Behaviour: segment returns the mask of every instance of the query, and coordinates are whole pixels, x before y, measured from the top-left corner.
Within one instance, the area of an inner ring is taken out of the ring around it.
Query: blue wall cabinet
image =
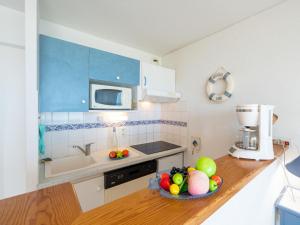
[[[110,82],[123,85],[135,86],[139,85],[140,79],[140,62],[137,60],[118,55],[111,53],[95,49],[90,49],[89,66],[89,78],[95,80]]]
[[[39,84],[39,112],[84,112],[89,110],[89,83],[88,72],[89,48],[61,40],[41,35],[40,36],[40,45]]]

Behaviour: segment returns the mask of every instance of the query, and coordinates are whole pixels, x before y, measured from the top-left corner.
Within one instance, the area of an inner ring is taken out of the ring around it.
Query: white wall
[[[22,46],[24,46],[24,16],[22,13],[0,6],[0,28],[1,32],[0,39],[0,66],[1,70],[0,77],[0,93],[2,105],[0,109],[0,164],[1,168],[0,173],[0,198],[6,197],[24,192],[26,183],[25,178],[26,174],[25,165],[25,126],[24,122],[25,116],[25,96],[24,77],[25,63],[24,50]]]
[[[20,46],[24,47],[25,40],[24,31],[24,14],[20,12],[0,5],[0,28],[1,32],[0,39],[0,44],[9,45],[7,44],[12,45],[20,47]]]
[[[299,17],[300,1],[291,0],[246,20],[229,28],[163,57],[163,65],[175,68],[177,73],[177,90],[183,94],[183,101],[187,102],[189,110],[189,135],[197,135],[202,137],[202,154],[210,155],[216,157],[225,154],[236,139],[238,125],[234,110],[234,106],[241,103],[249,103],[272,104],[276,106],[275,113],[279,114],[279,120],[274,129],[274,136],[291,138],[300,145],[300,104],[300,91],[299,87],[300,79],[299,71],[300,53],[300,21]],[[223,66],[232,73],[235,80],[235,89],[233,97],[228,101],[222,104],[214,104],[209,102],[205,92],[207,79],[219,66]],[[193,161],[198,157],[189,155],[189,162]]]
[[[160,57],[140,50],[123,45],[107,40],[76,30],[57,24],[48,21],[42,20],[40,21],[39,32],[42,34],[54,37],[79,44],[90,47],[118,54],[148,62],[153,62],[153,59],[160,59]]]

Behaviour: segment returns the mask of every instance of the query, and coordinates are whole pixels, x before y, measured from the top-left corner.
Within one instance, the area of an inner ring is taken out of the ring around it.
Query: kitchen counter
[[[198,224],[202,223],[228,201],[274,161],[264,161],[240,160],[227,155],[216,160],[218,170],[217,174],[224,178],[224,183],[220,191],[211,197],[187,201],[183,201],[164,198],[160,196],[158,191],[145,189],[100,207],[84,213],[80,212],[76,196],[72,190],[71,184],[65,184],[51,187],[27,194],[7,199],[0,201],[0,224],[8,225],[12,224],[16,225],[21,224],[67,225],[120,224],[126,224],[130,225],[137,224]],[[282,151],[279,145],[274,148],[277,157],[281,155]]]
[[[64,184],[58,185],[51,187],[28,193],[14,197],[5,199],[0,201],[0,224],[3,225],[70,225],[80,216],[81,212],[80,206],[75,193],[71,184],[69,182]]]
[[[121,160],[110,160],[106,162],[100,162],[86,168],[82,168],[78,170],[72,172],[72,171],[68,172],[65,174],[53,177],[45,178],[45,169],[43,163],[40,167],[39,188],[44,188],[63,183],[68,182],[76,182],[82,180],[86,180],[86,179],[103,175],[105,172],[136,164],[143,162],[168,156],[183,152],[188,149],[185,147],[181,147],[148,155],[141,152],[132,148],[128,147],[128,150],[133,152],[139,156],[133,157],[131,159],[130,155],[128,158]],[[100,153],[94,153],[96,158],[101,158],[108,157],[109,151],[104,151]]]

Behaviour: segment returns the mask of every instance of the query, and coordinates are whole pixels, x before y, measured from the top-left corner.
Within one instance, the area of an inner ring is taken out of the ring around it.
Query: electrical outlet
[[[192,136],[191,139],[191,144],[192,154],[197,153],[199,153],[201,149],[201,139],[200,137]]]

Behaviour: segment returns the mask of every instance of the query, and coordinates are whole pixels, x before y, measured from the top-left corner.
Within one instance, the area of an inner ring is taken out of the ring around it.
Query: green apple
[[[213,159],[212,159],[208,157],[200,157],[197,161],[196,165],[196,169],[203,172],[209,177],[213,176],[216,172],[216,164]]]
[[[209,189],[211,192],[215,191],[218,187],[218,185],[216,181],[212,179],[210,179],[209,182]]]
[[[179,185],[183,182],[183,178],[182,174],[178,173],[177,173],[172,177],[174,178],[172,178],[174,183],[178,185]]]

